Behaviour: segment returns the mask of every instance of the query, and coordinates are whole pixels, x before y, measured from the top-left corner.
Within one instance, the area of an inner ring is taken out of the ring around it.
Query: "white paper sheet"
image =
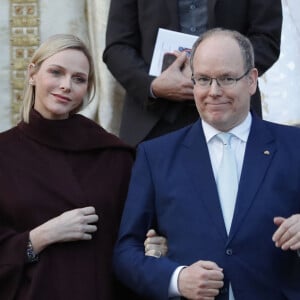
[[[149,74],[153,76],[159,76],[161,73],[162,63],[164,54],[168,52],[181,51],[184,49],[191,49],[194,43],[197,38],[197,36],[187,34],[170,30],[159,28],[156,42],[152,59]]]

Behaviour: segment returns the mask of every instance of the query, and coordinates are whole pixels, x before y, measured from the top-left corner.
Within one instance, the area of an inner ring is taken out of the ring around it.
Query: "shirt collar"
[[[252,119],[252,118],[250,111],[244,121],[229,131],[231,133],[242,141],[247,142],[248,136],[249,136]],[[220,134],[220,131],[216,129],[209,124],[203,120],[201,119],[203,129],[207,144],[214,136],[216,136],[219,132]]]

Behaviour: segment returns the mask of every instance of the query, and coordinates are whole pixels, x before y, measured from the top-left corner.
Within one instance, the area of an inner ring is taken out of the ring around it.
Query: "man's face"
[[[250,97],[255,93],[257,85],[257,69],[251,69],[247,75],[232,84],[234,85],[220,87],[215,80],[212,80],[211,85],[204,87],[196,83],[194,87],[194,95],[197,108],[202,119],[215,128],[221,131],[228,131],[242,122],[246,117],[250,108]],[[219,34],[205,39],[197,48],[193,59],[194,75],[195,79],[211,77],[214,78],[236,78],[240,77],[246,73],[242,56],[239,46],[233,38]]]

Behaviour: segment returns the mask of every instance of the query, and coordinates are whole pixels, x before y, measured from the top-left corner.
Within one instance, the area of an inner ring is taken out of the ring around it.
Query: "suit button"
[[[228,248],[227,250],[226,248],[226,254],[229,256],[231,256],[233,253],[232,249]]]

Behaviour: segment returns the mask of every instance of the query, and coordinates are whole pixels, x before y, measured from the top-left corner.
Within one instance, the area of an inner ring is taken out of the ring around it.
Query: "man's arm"
[[[157,258],[153,257],[145,256],[144,244],[144,240],[148,229],[154,227],[159,231],[156,218],[156,212],[154,203],[155,197],[155,193],[151,175],[151,169],[142,145],[139,146],[137,158],[133,170],[128,195],[125,206],[119,233],[119,238],[114,253],[114,269],[117,276],[124,284],[139,294],[147,296],[154,299],[168,299],[168,291],[170,281],[173,271],[180,265],[166,257]]]
[[[113,75],[121,84],[129,94],[133,96],[144,106],[145,99],[148,99],[150,89],[150,85],[154,77],[148,75],[148,67],[141,55],[141,38],[139,30],[137,0],[111,0],[111,1],[107,25],[106,40],[106,47],[103,54],[103,59],[106,64]]]

